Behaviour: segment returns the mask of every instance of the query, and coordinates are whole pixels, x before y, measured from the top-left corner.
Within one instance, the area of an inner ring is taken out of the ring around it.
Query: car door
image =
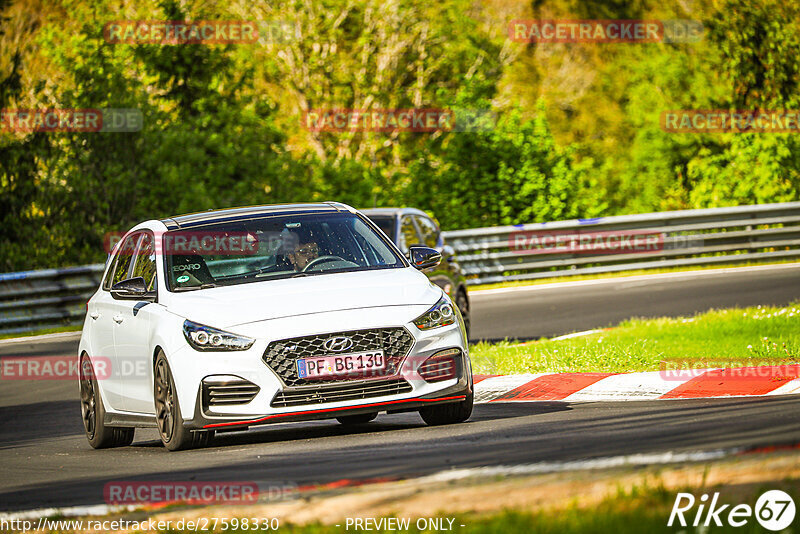
[[[114,335],[121,310],[120,302],[113,299],[110,292],[112,285],[127,278],[130,271],[134,252],[142,233],[137,232],[126,237],[117,249],[110,263],[110,267],[99,292],[90,306],[88,312],[92,322],[92,333],[91,344],[96,365],[108,363],[111,369],[95,369],[95,374],[102,383],[102,388],[104,399],[108,404],[107,408],[117,411],[123,410],[124,400],[124,373],[119,361],[115,343]]]
[[[117,359],[124,375],[124,411],[150,414],[154,413],[153,388],[153,374],[152,353],[150,348],[151,332],[151,325],[155,323],[153,316],[157,304],[149,301],[119,300],[117,309],[118,315],[114,329],[114,341],[117,353]],[[155,291],[157,287],[156,274],[156,258],[153,233],[148,231],[143,234],[135,253],[128,278],[143,277],[149,291]]]

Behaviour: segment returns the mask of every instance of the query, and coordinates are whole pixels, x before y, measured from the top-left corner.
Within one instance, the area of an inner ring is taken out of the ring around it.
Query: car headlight
[[[185,320],[183,324],[183,332],[187,341],[195,350],[202,351],[237,351],[249,349],[254,344],[254,339],[238,335],[189,321]]]
[[[456,314],[452,303],[444,295],[432,308],[416,319],[412,322],[421,330],[427,330],[439,327],[451,325],[456,322]]]

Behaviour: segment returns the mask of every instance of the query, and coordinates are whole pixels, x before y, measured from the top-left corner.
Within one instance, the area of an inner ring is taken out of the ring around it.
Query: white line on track
[[[446,482],[475,477],[540,474],[592,469],[603,469],[627,466],[659,465],[664,464],[708,461],[722,458],[737,453],[741,449],[717,450],[679,453],[673,452],[629,455],[560,462],[544,462],[529,464],[491,466],[475,468],[455,469],[444,471],[417,479],[421,481],[440,482]]]
[[[603,284],[614,284],[664,279],[683,278],[690,278],[723,274],[731,274],[772,270],[800,269],[800,263],[726,268],[649,274],[645,275],[623,276],[608,278],[548,283],[478,290],[469,290],[470,297],[480,297],[512,292],[545,290]]]

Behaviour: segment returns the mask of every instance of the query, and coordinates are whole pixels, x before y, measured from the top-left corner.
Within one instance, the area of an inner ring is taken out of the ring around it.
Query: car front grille
[[[374,380],[321,385],[317,387],[307,387],[282,391],[277,393],[270,406],[276,408],[292,407],[372,398],[411,392],[413,387],[404,379],[381,379]]]
[[[250,402],[256,396],[260,389],[257,385],[243,379],[238,380],[216,381],[203,381],[203,403],[206,407],[243,404]]]
[[[397,372],[403,360],[413,346],[414,340],[412,336],[405,328],[397,327],[327,333],[274,341],[269,344],[263,356],[263,361],[279,376],[286,386],[316,385],[326,383],[359,380],[364,376],[345,376],[311,380],[298,377],[296,359],[332,355],[322,345],[332,337],[345,336],[352,339],[353,344],[344,354],[379,350],[383,350],[387,368],[369,377],[391,376]]]

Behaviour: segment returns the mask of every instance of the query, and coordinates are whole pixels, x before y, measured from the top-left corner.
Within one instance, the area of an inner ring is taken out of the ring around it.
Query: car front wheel
[[[174,381],[168,362],[164,354],[160,352],[156,360],[154,375],[154,400],[158,430],[163,444],[168,450],[174,451],[206,446],[213,436],[213,431],[191,431],[185,427],[178,400]]]
[[[463,291],[459,291],[456,297],[456,305],[461,313],[463,320],[468,340],[471,333],[471,323],[469,306],[469,302],[466,295],[465,291],[461,290]]]
[[[424,422],[431,426],[460,423],[465,421],[470,417],[473,407],[473,394],[469,393],[464,401],[423,407],[419,412]]]

